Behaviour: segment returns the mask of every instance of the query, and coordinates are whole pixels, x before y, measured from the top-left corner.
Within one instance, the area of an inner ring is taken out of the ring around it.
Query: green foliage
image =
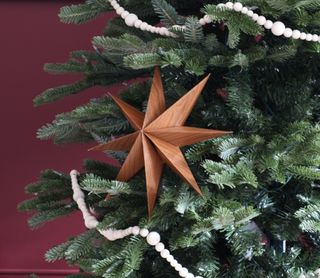
[[[65,253],[68,248],[70,244],[70,242],[67,242],[63,243],[54,247],[47,251],[45,255],[46,261],[50,262],[54,262],[55,261],[64,259]]]
[[[308,200],[304,200],[306,204],[298,210],[295,213],[295,217],[299,219],[300,221],[300,226],[302,230],[307,232],[314,233],[319,233],[320,231],[320,221],[319,198],[316,194],[316,196],[314,196]]]
[[[67,260],[72,261],[76,261],[80,258],[85,256],[90,253],[95,249],[94,247],[93,240],[95,239],[97,232],[96,230],[90,230],[74,238],[70,243],[64,253],[64,256]]]
[[[234,12],[229,10],[225,8],[219,8],[214,5],[207,5],[204,10],[206,14],[210,16],[213,21],[224,22],[228,27],[229,31],[227,44],[232,48],[236,47],[240,41],[240,36],[241,32],[250,35],[257,35],[262,33],[262,28],[253,21],[248,17],[239,13]]]
[[[120,5],[152,25],[165,24],[177,37],[164,37],[127,26],[121,18],[115,17],[108,22],[103,34],[96,34],[92,40],[93,50],[72,51],[67,62],[46,64],[44,70],[52,74],[76,74],[80,76],[76,83],[48,89],[33,100],[37,106],[77,94],[93,86],[106,87],[121,83],[120,97],[144,113],[151,85],[150,79],[154,65],[160,66],[168,107],[192,88],[207,74],[211,75],[186,124],[195,127],[233,131],[232,135],[205,141],[181,149],[202,192],[200,196],[177,176],[165,168],[159,187],[158,197],[152,217],[147,217],[147,198],[144,173],[139,173],[129,182],[116,181],[119,167],[90,159],[85,161],[83,174],[78,177],[85,194],[85,202],[100,220],[99,229],[110,228],[120,229],[138,225],[161,233],[161,239],[170,249],[178,260],[192,272],[203,277],[248,278],[312,277],[320,264],[320,204],[319,198],[320,162],[320,106],[319,102],[320,50],[318,43],[276,37],[245,15],[215,6],[221,1],[171,1],[123,0]],[[65,260],[71,265],[78,265],[83,272],[69,277],[145,278],[175,278],[177,274],[143,238],[133,236],[117,241],[107,241],[96,231],[87,231],[49,250],[46,255],[47,261]],[[130,124],[109,96],[102,96],[107,91],[101,88],[101,97],[57,115],[53,122],[38,129],[38,139],[51,139],[57,144],[85,142],[95,144],[104,142],[132,131]],[[20,204],[18,209],[34,213],[28,222],[34,228],[54,219],[72,213],[77,207],[73,200],[69,175],[50,170],[42,172],[38,181],[27,186],[25,191],[32,196]],[[274,21],[280,20],[291,28],[314,34],[320,33],[319,0],[242,0],[243,4]],[[61,8],[60,19],[67,23],[84,23],[101,15],[110,9],[107,0],[88,0],[80,4]],[[197,20],[207,13],[213,23],[201,27]],[[126,152],[106,152],[123,163]],[[287,250],[280,250],[279,245],[286,240]],[[186,25],[185,29],[173,28],[174,25]]]
[[[131,192],[130,188],[129,188],[128,184],[121,182],[115,180],[115,181],[106,180],[96,176],[92,174],[88,174],[83,180],[81,184],[82,189],[83,189],[90,192],[88,193],[93,193],[97,194],[106,193],[113,195],[122,194],[130,194]]]
[[[199,23],[198,19],[194,17],[188,17],[185,23],[185,28],[183,31],[184,37],[186,42],[196,43],[202,41],[203,39],[203,34],[202,27]]]
[[[228,166],[224,164],[208,160],[204,162],[203,166],[209,175],[209,182],[217,185],[220,189],[224,189],[226,186],[231,188],[235,188],[237,186],[241,186],[242,184],[246,185],[250,185],[254,187],[258,186],[257,178],[252,169],[252,165],[248,164],[248,162],[240,161],[236,165],[232,166]]]
[[[87,0],[85,4],[81,4],[68,6],[61,8],[59,16],[62,22],[67,23],[73,23],[77,24],[84,23],[95,18],[102,13],[109,10],[111,8],[108,3],[107,1],[97,0]]]
[[[166,26],[170,26],[179,24],[183,24],[184,20],[183,21],[183,17],[180,17],[174,7],[164,0],[151,0],[154,10],[161,19],[161,20]]]
[[[74,94],[91,87],[95,83],[88,81],[80,81],[75,83],[67,85],[63,85],[55,88],[52,88],[48,89],[34,99],[34,103],[38,106],[47,103],[60,99],[60,98]]]

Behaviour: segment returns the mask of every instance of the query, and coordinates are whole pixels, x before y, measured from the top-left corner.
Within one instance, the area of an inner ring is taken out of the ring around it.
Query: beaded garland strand
[[[154,247],[156,251],[160,253],[160,256],[166,260],[178,273],[180,277],[189,278],[204,278],[200,276],[195,276],[191,273],[176,260],[170,252],[160,240],[161,240],[159,233],[153,231],[149,233],[149,230],[145,228],[141,228],[138,226],[130,227],[126,229],[119,230],[111,229],[104,229],[104,230],[97,228],[99,223],[97,219],[90,213],[85,203],[84,199],[85,195],[80,188],[77,177],[79,174],[77,170],[71,170],[70,175],[72,184],[73,194],[73,199],[77,204],[83,215],[84,222],[85,226],[89,229],[97,229],[107,240],[113,241],[124,238],[131,235],[145,237],[148,244]]]
[[[232,3],[231,2],[217,4],[217,7],[224,9],[233,10],[241,13],[251,17],[253,21],[267,29],[271,30],[272,34],[276,36],[285,36],[283,37],[309,41],[320,42],[320,36],[316,34],[307,33],[296,30],[292,30],[291,28],[287,28],[281,21],[271,22],[273,21],[267,19],[263,16],[259,15],[248,8],[244,6],[239,2]],[[165,27],[159,27],[153,26],[139,19],[134,13],[130,13],[120,6],[117,0],[108,0],[111,5],[119,16],[123,18],[127,26],[136,28],[149,32],[158,34],[162,36],[171,37],[176,37],[178,36]],[[205,15],[203,18],[199,19],[199,25],[205,25],[212,22],[212,21],[209,15]],[[173,30],[178,30],[182,31],[186,27],[183,25],[172,25]]]

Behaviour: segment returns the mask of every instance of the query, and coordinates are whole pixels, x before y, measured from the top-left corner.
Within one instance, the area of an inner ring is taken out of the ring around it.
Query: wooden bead
[[[303,40],[305,40],[307,35],[305,34],[307,33],[303,32],[300,34],[300,39]]]
[[[235,4],[234,2],[233,8],[235,11],[240,12],[242,10],[243,6],[240,2],[236,2]]]
[[[309,34],[306,35],[306,41],[312,41],[313,35],[309,33]]]
[[[273,25],[273,22],[271,20],[267,20],[265,24],[264,25],[265,28],[267,29],[271,29]]]
[[[158,245],[157,243],[155,247],[156,251],[160,252],[165,249],[165,247],[163,243],[159,242]]]
[[[188,269],[183,267],[179,272],[179,275],[182,277],[186,277],[188,273]]]
[[[139,19],[135,22],[134,27],[136,28],[140,28],[140,27],[142,23],[143,22]]]
[[[301,32],[298,30],[294,30],[292,34],[292,38],[295,39],[299,39],[300,38]]]
[[[121,14],[121,16],[124,20],[129,14],[129,12],[128,11],[123,11]]]
[[[142,22],[141,26],[140,24],[140,29],[143,31],[145,31],[147,27],[148,24],[146,22]]]
[[[161,257],[166,259],[170,254],[169,250],[165,249],[161,251],[160,254]]]
[[[247,16],[252,17],[254,13],[252,10],[250,10],[247,12]]]
[[[227,2],[225,5],[225,7],[229,9],[233,9],[233,5],[235,5],[231,2]]]
[[[247,7],[243,7],[241,11],[242,14],[247,14],[249,10],[248,9]]]
[[[130,13],[132,14],[128,14],[125,18],[125,21],[126,25],[131,27],[134,26],[135,22],[138,21],[138,17],[134,14]]]
[[[147,238],[146,239],[149,245],[153,246],[157,245],[160,241],[160,237],[159,233],[155,232],[150,232],[147,236]]]
[[[124,8],[120,7],[116,9],[116,12],[119,16],[120,15],[125,11]]]
[[[273,24],[271,30],[271,31],[275,36],[279,36],[283,35],[286,27],[285,26],[282,22],[278,21],[274,23]]]
[[[293,32],[291,28],[286,28],[284,32],[284,36],[287,38],[290,38],[291,37]]]
[[[203,18],[206,23],[211,23],[212,21],[209,15],[205,15]]]
[[[262,26],[266,23],[267,20],[266,19],[264,16],[259,16],[257,20],[257,23]]]
[[[143,237],[147,237],[149,233],[149,230],[144,228],[143,227],[140,231],[140,236]]]
[[[199,21],[200,26],[201,25],[205,25],[206,24],[206,20],[205,22],[204,18],[201,18]]]
[[[257,20],[259,17],[259,15],[255,13],[252,15],[252,19],[255,21],[257,21]]]

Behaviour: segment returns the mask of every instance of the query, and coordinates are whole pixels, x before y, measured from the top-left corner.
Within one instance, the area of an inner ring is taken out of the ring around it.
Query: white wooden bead
[[[135,14],[130,13],[132,14],[130,14],[125,17],[125,21],[126,25],[131,26],[129,27],[134,26],[135,22],[139,19],[138,18]]]
[[[205,22],[204,18],[201,18],[199,21],[200,26],[201,25],[205,25],[206,24],[206,20]]]
[[[140,24],[140,29],[143,31],[145,31],[148,25],[146,22],[142,22],[141,26]]]
[[[286,28],[284,32],[284,36],[287,38],[290,38],[291,37],[293,32],[291,28]]]
[[[140,231],[140,236],[145,237],[147,237],[149,233],[149,230],[145,228],[142,228]]]
[[[76,176],[80,173],[76,170],[72,170],[70,173],[70,175],[75,176]]]
[[[293,39],[299,39],[301,34],[302,33],[298,30],[294,30],[292,36]]]
[[[252,17],[254,13],[252,10],[250,10],[247,12],[247,16]]]
[[[140,227],[138,226],[134,226],[132,229],[132,234],[136,236],[139,235],[140,231]]]
[[[174,257],[171,255],[169,255],[166,259],[170,264],[173,260],[174,262]]]
[[[219,8],[225,8],[225,4],[223,3],[221,3],[216,6]]]
[[[234,2],[233,8],[235,11],[240,12],[242,10],[243,6],[240,2],[236,2],[235,4]]]
[[[286,27],[285,26],[282,22],[278,21],[274,23],[273,24],[273,25],[271,29],[271,31],[275,36],[279,36],[283,35],[284,32]]]
[[[242,14],[247,14],[249,10],[248,9],[247,7],[243,7],[241,11]]]
[[[167,28],[164,33],[165,36],[170,36],[170,32]]]
[[[259,17],[259,15],[255,13],[252,15],[252,19],[255,21],[257,21],[257,20]]]
[[[85,205],[84,198],[81,198],[77,200],[78,207],[82,210],[83,209],[87,210],[86,203]]]
[[[186,276],[188,273],[188,269],[183,267],[179,272],[179,275],[182,277],[186,277]]]
[[[266,18],[263,16],[259,16],[257,20],[257,23],[262,26],[266,23]]]
[[[161,251],[160,254],[161,257],[166,259],[170,254],[169,250],[165,249]]]
[[[300,39],[303,40],[305,40],[307,35],[305,34],[307,33],[303,32],[300,34]]]
[[[191,273],[187,273],[189,274],[185,277],[188,278],[195,278],[195,276]]]
[[[116,9],[116,12],[119,16],[120,15],[125,11],[124,8],[120,7]]]
[[[113,4],[113,7],[115,10],[119,8],[120,6],[117,2],[114,6]]]
[[[121,14],[121,16],[124,20],[130,13],[128,11],[124,10]]]
[[[165,35],[167,29],[165,27],[161,27],[160,29],[160,33],[161,35]]]
[[[142,21],[138,19],[135,23],[134,26],[136,28],[140,28],[140,27],[142,23]]]
[[[306,40],[308,41],[312,41],[312,39],[313,35],[309,33],[306,35]]]
[[[129,228],[125,230],[125,235],[128,236],[132,234],[132,227]]]
[[[118,1],[113,0],[111,1],[109,1],[112,6],[118,3],[116,2]]]
[[[178,263],[175,267],[175,270],[178,272],[180,272],[181,268],[182,270],[182,265]]]
[[[201,276],[197,276],[194,278],[204,278]]]
[[[319,40],[319,36],[315,34],[314,36],[313,34],[312,41],[317,42]]]
[[[127,234],[126,230],[122,230],[119,232],[119,236],[122,238],[126,237],[127,235]]]
[[[212,21],[209,15],[205,15],[203,18],[206,23],[211,23]]]
[[[73,196],[73,200],[77,202],[78,199],[83,199],[85,196],[83,192],[81,191],[76,191],[78,192],[74,192]]]
[[[150,232],[147,236],[147,238],[146,239],[149,245],[153,246],[157,245],[160,241],[160,237],[159,233],[155,232]]]
[[[231,2],[227,2],[225,5],[225,7],[229,9],[233,9],[233,5],[235,5]]]
[[[146,31],[150,32],[152,27],[152,26],[148,24],[146,28]]]
[[[265,28],[267,29],[271,29],[273,25],[273,22],[271,20],[267,20],[265,24],[264,25]]]
[[[156,251],[160,252],[165,249],[165,247],[163,243],[159,242],[158,245],[157,243],[155,247]]]
[[[151,32],[154,33],[156,33],[157,29],[156,27],[152,26],[151,28]]]
[[[89,229],[91,229],[96,228],[99,223],[92,215],[90,218],[86,218],[85,221],[85,226]]]
[[[175,268],[178,264],[177,260],[174,259],[171,263],[170,261],[170,265]]]
[[[109,229],[105,230],[99,230],[100,233],[109,240],[111,241],[116,240],[114,236],[114,234],[113,230]]]

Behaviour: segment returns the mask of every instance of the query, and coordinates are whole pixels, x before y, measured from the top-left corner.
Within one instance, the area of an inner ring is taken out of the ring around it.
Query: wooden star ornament
[[[184,125],[208,79],[209,75],[205,78],[175,103],[166,110],[163,87],[159,69],[155,68],[153,80],[147,106],[146,113],[140,112],[135,108],[115,96],[111,96],[131,125],[136,131],[132,133],[118,138],[114,140],[97,146],[89,150],[104,151],[108,150],[123,151],[130,151],[118,174],[117,180],[122,181],[128,181],[144,167],[145,171],[148,203],[148,212],[150,216],[155,204],[158,189],[164,162],[197,192],[201,195],[201,191],[179,147],[181,147],[228,134],[232,132],[190,127]]]

